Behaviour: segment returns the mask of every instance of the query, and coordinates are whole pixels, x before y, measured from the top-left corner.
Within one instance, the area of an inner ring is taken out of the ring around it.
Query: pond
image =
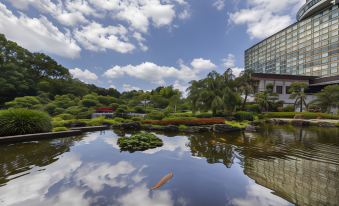
[[[164,206],[175,205],[206,205],[210,206],[231,205],[337,205],[339,201],[339,130],[335,128],[306,128],[267,126],[257,133],[242,133],[238,132],[220,135],[211,133],[199,134],[157,134],[164,142],[164,146],[140,152],[120,152],[116,139],[123,134],[111,130],[88,133],[83,136],[0,145],[0,205],[23,205],[27,206],[50,205],[117,205],[128,206],[143,205],[147,206],[154,205]],[[171,171],[174,175],[172,179],[157,190],[149,189]]]

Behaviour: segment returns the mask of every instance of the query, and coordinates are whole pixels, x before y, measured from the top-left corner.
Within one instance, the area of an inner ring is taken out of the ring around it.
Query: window
[[[276,93],[281,94],[283,94],[283,86],[276,86]]]

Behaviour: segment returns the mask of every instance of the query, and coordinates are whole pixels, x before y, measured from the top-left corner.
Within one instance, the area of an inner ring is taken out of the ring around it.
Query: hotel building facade
[[[289,102],[288,88],[291,83],[295,81],[303,81],[309,84],[309,92],[314,93],[320,91],[324,86],[339,83],[339,0],[307,0],[297,14],[297,22],[256,44],[245,51],[245,69],[250,69],[255,72],[254,77],[259,82],[257,90],[262,92],[268,83],[272,83],[275,85],[274,89],[279,95],[281,100]]]

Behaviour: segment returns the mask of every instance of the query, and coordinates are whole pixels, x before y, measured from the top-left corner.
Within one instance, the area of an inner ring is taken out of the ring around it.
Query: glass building
[[[339,0],[307,0],[305,4],[299,11],[297,15],[297,22],[283,30],[258,43],[245,51],[245,69],[252,69],[256,73],[294,75],[324,77],[333,77],[339,75],[339,4]]]

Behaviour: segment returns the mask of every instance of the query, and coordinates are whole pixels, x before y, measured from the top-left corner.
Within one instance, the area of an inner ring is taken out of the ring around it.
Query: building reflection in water
[[[244,173],[259,184],[274,191],[275,194],[297,205],[338,205],[339,201],[339,148],[338,129],[334,128],[323,129],[311,128],[281,127],[267,127],[258,133],[238,133],[223,135],[192,135],[188,145],[191,149],[192,155],[206,158],[208,163],[222,163],[227,167],[231,167],[234,162],[235,156],[242,161],[241,163],[244,168]]]

